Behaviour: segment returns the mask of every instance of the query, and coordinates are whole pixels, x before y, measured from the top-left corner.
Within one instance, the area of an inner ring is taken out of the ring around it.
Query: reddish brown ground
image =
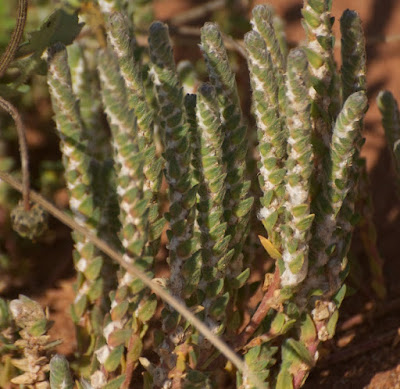
[[[357,10],[363,19],[368,48],[368,83],[370,106],[366,121],[366,143],[364,150],[372,189],[379,249],[385,261],[385,274],[388,296],[384,302],[372,302],[368,275],[365,271],[357,275],[363,288],[344,302],[336,338],[320,352],[328,357],[322,358],[304,386],[309,389],[316,388],[368,388],[373,389],[400,388],[400,345],[396,336],[397,330],[400,326],[400,258],[399,253],[400,237],[399,199],[395,197],[394,179],[375,100],[378,92],[383,89],[390,89],[400,100],[400,39],[385,43],[379,41],[381,37],[400,35],[400,0],[334,0],[333,13],[337,21],[335,25],[336,36],[339,37],[338,21],[342,12],[347,8]],[[26,292],[38,299],[42,303],[50,307],[50,314],[55,323],[52,331],[55,336],[63,338],[64,342],[59,351],[70,355],[74,348],[73,326],[66,313],[73,298],[71,271],[69,259],[71,246],[64,236],[68,231],[57,223],[56,228],[60,231],[56,240],[51,243],[45,259],[41,253],[32,254],[33,261],[32,276],[29,288]],[[301,0],[270,0],[280,15],[286,20],[289,41],[300,42],[305,35],[300,26],[300,16]],[[157,18],[166,19],[201,2],[185,0],[157,0],[156,5]],[[356,236],[355,249],[362,268],[368,269],[365,257]],[[198,56],[198,49],[194,45],[190,51],[177,50],[178,56]],[[55,258],[65,264],[53,271],[52,262]],[[58,202],[63,203],[62,193]],[[17,285],[11,294],[18,291]]]

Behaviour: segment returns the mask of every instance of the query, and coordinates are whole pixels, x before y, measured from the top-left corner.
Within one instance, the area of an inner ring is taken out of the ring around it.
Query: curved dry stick
[[[16,108],[10,103],[0,96],[0,107],[11,115],[16,125],[20,150],[22,174],[23,178],[23,189],[22,189],[24,209],[27,211],[30,209],[29,200],[30,181],[29,177],[28,160],[28,154],[25,134],[23,122]],[[3,75],[16,54],[25,27],[27,15],[27,0],[19,0],[18,7],[16,25],[12,34],[10,41],[0,59],[0,79]]]
[[[261,389],[266,387],[247,367],[244,361],[222,340],[209,330],[207,326],[196,317],[183,303],[173,296],[165,289],[145,275],[143,272],[134,265],[125,262],[122,256],[105,242],[74,221],[72,218],[57,208],[38,193],[31,191],[30,196],[32,200],[42,206],[48,212],[63,223],[72,229],[82,234],[100,250],[118,263],[131,274],[138,278],[158,296],[177,311],[205,337],[217,349],[240,371],[247,376],[256,387]],[[3,180],[18,191],[22,191],[22,184],[16,180],[7,173],[0,171],[0,180]]]
[[[5,51],[2,55],[0,59],[0,78],[3,76],[6,70],[13,59],[17,51],[19,43],[20,43],[25,26],[27,15],[27,0],[19,0],[18,7],[16,25],[11,37],[11,39]]]
[[[20,149],[20,154],[22,174],[22,188],[23,202],[24,208],[27,212],[30,208],[29,199],[30,185],[29,164],[27,143],[26,140],[24,125],[21,117],[17,110],[11,103],[4,99],[0,95],[0,108],[8,112],[15,122],[18,136],[18,141]]]
[[[183,25],[181,24],[192,22],[203,17],[208,13],[212,12],[224,7],[226,4],[226,0],[213,0],[215,1],[210,1],[199,6],[195,7],[190,7],[189,9],[182,12],[173,17],[168,21],[174,25]]]

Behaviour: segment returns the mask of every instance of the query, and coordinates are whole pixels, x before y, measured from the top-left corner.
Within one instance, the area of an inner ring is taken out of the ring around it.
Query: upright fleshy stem
[[[99,55],[99,72],[102,89],[103,102],[109,121],[113,137],[113,145],[115,153],[116,166],[118,181],[117,188],[120,199],[121,218],[122,226],[122,240],[125,250],[133,256],[141,255],[146,239],[146,224],[143,220],[143,214],[146,208],[146,204],[142,204],[143,168],[143,159],[139,152],[137,142],[137,131],[133,111],[128,108],[127,99],[124,82],[119,72],[118,64],[114,55],[104,49]]]
[[[99,71],[103,101],[110,125],[115,156],[117,176],[117,190],[120,205],[121,239],[124,250],[124,260],[128,263],[140,263],[143,270],[151,270],[153,263],[153,257],[144,259],[145,246],[148,239],[148,217],[149,199],[143,198],[143,185],[144,181],[143,168],[144,161],[143,155],[139,150],[136,120],[128,104],[124,81],[120,74],[117,59],[111,51],[103,50],[99,56]],[[123,370],[125,374],[122,387],[127,388],[143,347],[140,334],[144,335],[143,327],[144,323],[141,319],[139,302],[144,305],[148,302],[143,294],[138,294],[144,287],[141,282],[125,272],[121,271],[118,278],[118,289],[111,294],[112,308],[106,320],[103,334],[107,344],[96,350],[97,358],[110,377],[120,364],[126,346],[127,349],[127,364]],[[102,370],[98,370],[91,377],[92,384],[97,388],[107,381],[107,377]],[[124,333],[123,337],[116,342],[114,339]],[[132,349],[137,351],[132,354]]]
[[[280,248],[281,241],[282,207],[285,191],[283,180],[286,172],[283,162],[286,156],[285,143],[285,133],[282,127],[282,119],[280,115],[278,99],[278,84],[275,68],[264,41],[256,31],[252,31],[245,35],[245,43],[248,55],[248,60],[252,90],[253,112],[256,119],[259,144],[258,149],[260,156],[260,185],[264,196],[260,199],[262,207],[259,213],[259,217],[268,233],[268,238],[275,247]]]
[[[346,11],[341,19],[342,37],[342,53],[343,61],[342,70],[343,98],[346,99],[355,92],[361,91],[365,91],[366,82],[365,77],[366,72],[365,65],[365,43],[362,30],[361,23],[356,13],[350,11]],[[343,197],[344,204],[340,203],[341,212],[335,215],[335,221],[342,231],[342,252],[347,252],[351,239],[351,233],[352,229],[350,218],[353,213],[357,196],[357,184],[360,170],[362,170],[362,162],[360,159],[360,149],[363,141],[361,133],[362,121],[359,125],[359,131],[354,133],[355,137],[353,140],[355,148],[352,159],[352,163],[346,173],[353,185],[352,190]],[[321,250],[317,249],[319,258],[318,263],[326,263],[327,259],[325,251],[329,247],[332,249],[331,243],[326,242],[327,246]],[[331,161],[325,159],[323,169],[327,172],[333,172],[335,168]],[[337,263],[336,265],[330,264],[330,272],[338,273],[342,265]],[[321,233],[326,234],[320,228],[322,224],[318,222],[317,227],[316,236],[318,240]],[[319,209],[320,213],[324,214],[323,209],[328,207],[326,205],[321,207],[320,201]],[[331,281],[338,277],[332,274],[330,274]],[[328,230],[333,232],[334,226],[334,222]],[[325,188],[332,184],[325,183],[321,186]],[[326,195],[320,195],[320,199],[326,198]],[[332,69],[331,74],[335,75]],[[325,256],[325,260],[320,259]],[[323,188],[321,194],[325,191]],[[339,212],[338,208],[335,212]]]
[[[341,67],[343,101],[345,100],[352,94],[359,91],[366,92],[366,54],[365,41],[361,21],[358,14],[354,11],[346,10],[341,17],[340,22],[342,37],[341,53],[342,55],[342,69]],[[354,176],[354,180],[358,183],[361,175],[367,180],[364,184],[368,185],[368,181],[367,174],[365,170],[365,163],[364,159],[360,157],[361,148],[364,140],[360,129],[358,136],[355,140],[356,151],[354,156],[350,174]],[[343,208],[353,208],[359,197],[359,193],[360,189],[357,184],[353,191],[346,197]]]
[[[358,14],[354,11],[349,10],[345,10],[340,20],[341,37],[341,44],[342,64],[341,71],[343,91],[343,99],[344,101],[353,93],[361,90],[366,91],[366,64],[365,41],[361,21]]]
[[[357,13],[346,9],[340,21],[341,25],[342,41],[341,51],[342,57],[342,66],[341,70],[343,90],[343,99],[345,100],[352,94],[359,91],[366,92],[366,54],[365,41],[361,21]],[[354,179],[358,182],[359,176],[363,174],[366,179],[367,175],[365,169],[365,164],[360,155],[361,148],[364,141],[361,130],[355,140],[356,150],[354,156],[353,165],[350,173],[354,175]],[[346,198],[346,202],[350,201],[354,203],[357,201],[359,188],[357,186],[353,192]]]
[[[223,138],[218,106],[214,88],[209,84],[204,84],[199,87],[196,114],[197,118],[197,125],[200,142],[199,157],[200,165],[196,168],[199,179],[198,212],[197,220],[200,228],[202,252],[202,276],[199,286],[203,296],[201,304],[205,309],[205,323],[216,333],[222,333],[224,326],[222,320],[229,298],[229,294],[225,293],[224,280],[227,265],[232,257],[234,250],[228,250],[228,244],[230,237],[225,235],[227,224],[224,220],[223,210],[224,212],[223,202],[225,194],[225,182],[226,174],[225,167],[222,161],[222,148]]]
[[[187,122],[184,104],[183,90],[180,85],[175,66],[167,26],[160,22],[154,22],[150,28],[149,44],[152,63],[151,72],[156,91],[159,109],[159,120],[164,139],[166,164],[165,175],[169,188],[170,205],[169,212],[166,217],[171,227],[167,232],[169,253],[168,261],[170,268],[170,278],[168,284],[173,295],[182,298],[189,298],[195,291],[200,277],[201,258],[195,253],[197,246],[193,236],[197,187],[192,185],[191,156],[189,126]],[[171,366],[176,367],[175,379],[179,381],[182,371],[182,366],[176,366],[177,358],[180,358],[179,346],[185,342],[186,336],[177,314],[171,310],[166,309],[163,316],[163,330],[165,337],[159,347],[159,353],[161,357],[161,364],[155,384],[166,385],[172,382],[167,376]]]
[[[351,236],[352,228],[351,218],[354,213],[354,202],[348,202],[346,207],[343,207],[344,201],[351,191],[355,190],[357,183],[352,172],[352,166],[356,152],[355,143],[359,136],[367,105],[367,99],[365,93],[360,91],[353,94],[347,99],[337,119],[334,127],[330,157],[328,183],[327,189],[319,199],[318,215],[312,240],[312,247],[315,263],[298,298],[299,306],[306,306],[309,293],[316,289],[323,291],[324,296],[321,300],[317,299],[316,306],[313,312],[313,319],[321,325],[318,334],[320,340],[325,340],[334,334],[327,330],[326,324],[337,310],[337,305],[325,300],[337,292],[342,280],[339,273],[343,270]],[[328,264],[327,272],[321,269]],[[320,312],[327,312],[326,316]]]
[[[216,24],[207,22],[201,30],[201,47],[208,69],[210,80],[216,90],[222,124],[222,129],[224,138],[223,147],[223,160],[227,167],[226,194],[224,202],[225,210],[225,219],[228,223],[227,235],[232,237],[228,248],[235,248],[234,258],[228,269],[228,277],[236,277],[242,270],[242,260],[241,249],[247,236],[248,223],[254,198],[248,197],[250,182],[245,179],[245,163],[247,148],[246,126],[242,115],[234,73],[230,67],[227,54],[222,39],[221,34]]]
[[[82,137],[87,143],[87,151],[90,158],[90,166],[93,184],[93,192],[95,207],[99,208],[101,212],[99,229],[99,236],[110,242],[116,247],[120,244],[116,235],[119,230],[120,226],[118,222],[118,206],[113,179],[114,170],[112,166],[112,151],[109,136],[109,132],[104,122],[103,109],[100,92],[100,85],[97,72],[95,54],[94,50],[77,43],[75,43],[67,48],[69,65],[71,74],[73,92],[79,101],[79,109],[83,124],[84,130]]]
[[[149,212],[150,234],[150,241],[155,242],[159,237],[164,224],[164,219],[159,217],[159,194],[162,178],[162,168],[164,163],[163,158],[157,155],[156,146],[154,140],[154,113],[146,100],[145,90],[142,78],[142,65],[135,59],[133,46],[135,40],[127,19],[122,13],[112,13],[109,18],[108,30],[107,31],[110,43],[118,59],[119,66],[125,85],[127,92],[128,107],[133,110],[137,119],[137,126],[139,151],[143,151],[144,165],[143,165],[145,180],[143,187],[144,197],[149,199],[151,203]],[[153,244],[152,249],[155,255],[158,248],[158,244]]]
[[[337,271],[342,264],[347,254],[348,247],[348,240],[342,233],[343,223],[338,220],[345,220],[349,225],[349,220],[339,216],[342,211],[344,201],[349,192],[355,189],[357,183],[351,173],[352,164],[355,153],[355,143],[360,132],[367,105],[367,99],[365,93],[360,91],[353,94],[346,101],[336,121],[333,132],[330,159],[329,185],[324,194],[325,198],[319,200],[319,216],[313,238],[320,239],[320,244],[315,254],[317,261],[309,271],[306,279],[300,287],[300,292],[294,297],[298,306],[302,311],[308,304],[311,315],[305,314],[305,320],[301,325],[300,343],[293,339],[286,340],[283,346],[282,360],[287,359],[288,366],[282,363],[278,381],[286,375],[288,371],[293,371],[293,388],[301,387],[310,369],[318,358],[317,349],[319,342],[328,340],[333,337],[338,317],[338,310],[346,291],[345,285],[341,285],[343,279]],[[293,359],[289,354],[292,349],[299,349],[299,358]],[[351,236],[351,227],[346,234]],[[310,297],[317,289],[318,293]],[[306,366],[301,367],[305,362]],[[327,263],[327,268],[323,268]]]
[[[91,57],[95,56],[92,50],[77,43],[75,43],[67,48],[69,65],[70,67],[73,91],[79,100],[79,104],[80,112],[84,126],[84,136],[88,143],[88,149],[90,156],[100,161],[110,157],[112,152],[110,148],[109,137],[103,123],[101,98],[100,97],[100,87],[96,69],[96,59]],[[89,64],[89,57],[94,62]]]
[[[381,112],[382,116],[382,124],[384,129],[390,152],[392,156],[397,175],[397,177],[399,186],[400,180],[400,114],[397,102],[393,95],[388,91],[384,91],[379,93],[377,100],[378,106]]]
[[[126,85],[128,104],[129,108],[135,110],[135,115],[137,119],[139,143],[141,150],[144,145],[148,145],[152,143],[153,137],[153,113],[147,104],[145,97],[145,92],[143,84],[140,63],[137,62],[134,56],[134,51],[135,39],[126,16],[119,11],[110,15],[108,21],[108,36],[111,46],[117,57],[122,76]]]
[[[282,38],[280,35],[279,40],[274,24],[274,12],[271,6],[267,5],[258,5],[253,9],[252,13],[253,17],[251,21],[252,26],[254,31],[258,33],[262,38],[265,42],[268,52],[271,57],[272,63],[274,67],[280,72],[284,72],[286,68],[286,56],[282,53],[280,41]]]
[[[360,234],[367,254],[369,259],[373,287],[378,296],[382,298],[386,294],[383,272],[383,261],[379,253],[376,240],[376,233],[373,218],[373,209],[369,181],[364,158],[360,157],[360,152],[363,141],[363,139],[360,133],[353,165],[353,170],[359,183],[355,191],[352,191],[346,198],[343,208],[353,209],[352,205],[346,205],[350,202],[356,202],[356,210],[361,214],[360,227]],[[341,76],[342,74],[343,99],[347,99],[350,94],[359,91],[366,91],[366,59],[365,40],[363,32],[361,20],[358,14],[355,11],[345,10],[340,20],[340,24],[342,37],[341,41],[342,61]],[[346,228],[342,232],[347,233]]]
[[[48,59],[49,63],[48,82],[57,127],[61,142],[66,181],[70,194],[70,208],[77,222],[86,227],[93,233],[99,233],[100,219],[100,214],[95,205],[92,171],[90,167],[90,158],[82,119],[80,115],[78,100],[73,92],[66,50],[64,46],[58,44],[49,50]],[[97,255],[94,245],[85,237],[75,231],[73,235],[75,242],[74,262],[78,273],[76,297],[71,308],[72,317],[77,326],[79,352],[83,353],[88,341],[87,336],[91,337],[92,342],[99,334],[99,325],[98,320],[102,321],[102,316],[108,309],[108,298],[105,297],[104,278],[101,274],[104,268],[104,258]],[[107,283],[113,282],[112,272],[108,274]]]
[[[359,152],[361,133],[365,113],[367,109],[367,100],[365,91],[361,91],[351,94],[346,101],[335,125],[332,141],[331,152],[331,162],[330,189],[329,202],[333,209],[333,217],[336,222],[336,232],[330,237],[330,241],[326,247],[331,249],[335,248],[334,254],[330,258],[328,272],[331,292],[336,292],[341,285],[342,281],[340,277],[340,272],[344,270],[346,261],[344,261],[350,247],[353,228],[353,221],[355,210],[356,199],[355,194],[358,188],[360,163],[359,162]]]
[[[285,209],[287,222],[284,229],[283,258],[285,269],[281,276],[282,286],[295,286],[304,280],[307,274],[310,230],[314,215],[310,214],[310,178],[313,171],[313,152],[311,144],[312,127],[311,122],[311,103],[308,93],[310,86],[307,59],[303,50],[298,49],[289,53],[288,59],[286,89],[287,96],[286,109],[286,123],[288,130],[287,149],[288,157],[286,163],[287,172],[286,179],[286,196]]]
[[[397,102],[393,95],[388,91],[381,91],[377,98],[377,103],[382,116],[382,123],[395,171],[397,180],[397,192],[400,188],[400,114]],[[370,255],[372,264],[371,269],[374,277],[373,286],[381,298],[385,293],[384,284],[382,284],[383,276],[379,260],[379,253],[375,250],[370,250]],[[375,231],[372,231],[372,235],[375,239],[368,239],[366,244],[374,243],[376,239]],[[375,226],[368,227],[373,230]],[[374,245],[371,249],[375,249]]]
[[[286,106],[285,78],[287,54],[287,43],[283,31],[281,31],[279,36],[275,28],[274,17],[274,11],[272,7],[267,5],[260,5],[253,8],[251,23],[254,31],[260,34],[265,43],[266,49],[271,58],[273,70],[271,70],[277,86],[278,90],[279,114],[282,128],[284,128],[284,121]],[[286,50],[285,54],[282,50]],[[269,78],[273,78],[271,74]]]
[[[356,151],[355,142],[358,138],[360,133],[360,122],[363,119],[367,105],[367,100],[364,92],[356,92],[347,99],[336,121],[331,145],[329,184],[327,190],[320,200],[320,214],[317,223],[316,238],[323,246],[318,245],[316,248],[317,266],[324,266],[329,261],[329,252],[327,250],[332,242],[333,236],[335,229],[337,216],[342,207],[343,202],[348,193],[354,188],[354,176],[350,174],[353,161],[353,157]]]
[[[67,184],[70,194],[70,208],[76,220],[94,233],[96,233],[99,221],[99,212],[94,208],[94,204],[89,167],[89,160],[86,142],[82,139],[84,131],[76,97],[72,92],[71,78],[68,65],[66,49],[63,45],[57,44],[49,51],[48,58],[49,63],[48,82],[58,132],[60,137]],[[99,277],[103,263],[103,258],[96,255],[96,251],[92,243],[79,233],[74,233],[75,247],[74,261],[78,274],[77,284],[78,288],[75,300],[72,309],[74,320],[78,323],[85,322],[85,312],[103,296],[103,279]]]
[[[305,49],[310,65],[310,72],[312,76],[312,81],[311,98],[313,102],[314,131],[318,141],[322,143],[317,149],[323,159],[324,147],[329,148],[331,136],[331,123],[334,118],[340,104],[336,97],[337,92],[336,87],[337,79],[333,55],[333,48],[334,40],[332,32],[332,28],[333,20],[331,16],[331,1],[323,0],[305,0],[302,12],[303,18],[303,26],[306,32],[307,38]]]
[[[160,110],[159,114],[161,126],[164,135],[166,167],[165,175],[169,186],[170,204],[169,217],[170,229],[168,233],[169,245],[169,263],[171,268],[170,285],[173,294],[184,297],[186,293],[192,294],[192,290],[185,291],[185,283],[190,284],[191,280],[184,280],[181,273],[183,265],[192,255],[191,239],[193,234],[194,210],[197,188],[191,186],[191,170],[190,166],[191,156],[188,134],[189,127],[187,123],[184,105],[183,90],[179,83],[173,59],[172,50],[169,38],[167,26],[159,22],[151,24],[149,40],[151,59],[153,63],[152,72]]]
[[[392,160],[396,175],[397,192],[399,193],[400,187],[400,114],[397,102],[393,95],[388,91],[381,91],[377,98],[377,103],[382,116],[382,123]],[[375,266],[375,272],[372,268],[374,276],[376,274],[373,284],[378,291],[382,291],[381,283],[382,277],[378,277],[382,273],[379,266]],[[373,261],[379,263],[377,261]]]

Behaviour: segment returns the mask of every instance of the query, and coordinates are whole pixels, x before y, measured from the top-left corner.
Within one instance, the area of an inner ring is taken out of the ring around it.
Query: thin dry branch
[[[14,121],[17,129],[18,141],[20,149],[21,166],[22,172],[22,188],[23,202],[24,208],[27,212],[30,208],[29,198],[30,186],[29,161],[28,155],[28,151],[24,125],[21,117],[18,111],[11,103],[4,99],[0,95],[0,108],[1,108],[10,114]]]
[[[13,60],[17,50],[22,37],[23,32],[25,27],[27,15],[27,0],[19,0],[18,7],[16,25],[11,37],[10,41],[5,51],[2,55],[0,59],[0,78],[3,76],[9,65]]]
[[[188,23],[192,21],[197,20],[205,16],[209,13],[218,10],[226,5],[226,0],[214,0],[201,5],[196,7],[193,7],[188,10],[184,11],[173,17],[168,21],[174,25],[180,25],[184,23]]]

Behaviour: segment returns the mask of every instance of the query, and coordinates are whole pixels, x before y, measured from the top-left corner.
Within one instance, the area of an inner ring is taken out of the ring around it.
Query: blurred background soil
[[[400,101],[400,0],[333,0],[333,14],[336,19],[334,27],[337,40],[336,57],[339,66],[340,43],[339,20],[342,13],[347,8],[355,10],[361,15],[366,36],[368,59],[368,93],[370,106],[365,123],[366,142],[363,150],[370,180],[378,240],[378,249],[385,262],[384,272],[388,294],[384,302],[377,299],[371,291],[367,260],[356,233],[354,240],[353,253],[361,270],[348,281],[356,293],[345,300],[335,338],[320,351],[321,357],[315,369],[307,381],[305,388],[355,388],[400,388],[400,337],[398,333],[400,322],[400,199],[396,195],[395,179],[375,99],[380,90],[389,89]],[[48,307],[55,324],[51,332],[56,337],[64,338],[64,342],[59,351],[65,354],[71,354],[75,347],[73,325],[67,314],[73,297],[73,286],[74,277],[71,258],[72,246],[67,229],[56,221],[52,221],[51,227],[56,233],[47,243],[45,251],[37,249],[32,244],[28,282],[22,285],[17,282],[6,292],[6,297],[13,298],[20,292],[30,295]],[[288,40],[293,43],[299,43],[305,38],[301,25],[301,0],[269,0],[286,23]],[[58,157],[55,139],[44,139],[39,130],[41,124],[32,111],[24,115],[28,126],[28,137],[33,167],[45,149],[47,154]],[[204,2],[195,0],[155,0],[156,19],[167,20]],[[178,39],[174,39],[176,58],[195,60],[201,57],[197,45],[199,38],[194,35],[186,45]],[[243,103],[246,110],[249,106],[249,87],[244,62],[238,62],[238,80],[248,98]],[[59,206],[66,206],[67,200],[66,191],[60,190],[56,195],[55,200]],[[196,27],[208,20],[210,14],[189,24]],[[40,109],[47,112],[50,108],[48,100],[41,99]],[[12,252],[16,250],[17,243],[10,237],[7,249]],[[0,226],[3,215],[0,211]],[[255,5],[263,2],[254,0]]]

